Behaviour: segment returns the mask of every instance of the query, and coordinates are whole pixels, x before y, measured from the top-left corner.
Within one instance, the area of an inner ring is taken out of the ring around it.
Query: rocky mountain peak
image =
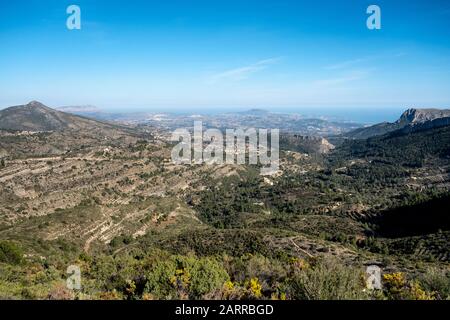
[[[42,108],[46,108],[46,106],[38,101],[32,100],[34,101],[32,101],[25,105],[28,107],[32,107],[36,108],[38,107]]]
[[[422,123],[433,120],[441,118],[450,117],[450,110],[432,109],[422,109],[410,108],[405,111],[401,116],[397,123],[402,124],[411,124]]]
[[[410,108],[404,111],[398,120],[392,123],[386,122],[367,127],[357,129],[350,132],[345,136],[357,139],[366,139],[375,136],[379,136],[393,131],[402,130],[403,133],[445,126],[450,125],[450,109],[420,108]]]

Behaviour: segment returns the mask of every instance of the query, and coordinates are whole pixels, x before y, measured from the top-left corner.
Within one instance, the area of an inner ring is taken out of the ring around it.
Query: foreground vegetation
[[[450,299],[450,273],[436,269],[429,269],[423,275],[412,277],[401,272],[383,274],[383,290],[367,290],[364,268],[345,265],[333,258],[315,258],[303,259],[292,257],[281,259],[269,258],[259,254],[247,254],[237,258],[226,254],[200,257],[194,254],[178,255],[162,250],[132,250],[126,254],[89,256],[85,254],[80,254],[74,264],[81,268],[81,290],[69,290],[66,286],[66,280],[69,275],[65,273],[63,260],[51,265],[38,260],[20,261],[16,246],[2,241],[1,247],[0,280],[0,298],[17,299],[208,299],[386,299]]]

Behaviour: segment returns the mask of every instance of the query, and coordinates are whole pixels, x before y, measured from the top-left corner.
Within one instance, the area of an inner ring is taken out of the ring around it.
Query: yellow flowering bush
[[[400,272],[389,274],[384,274],[383,276],[384,284],[387,290],[392,294],[397,294],[404,288],[406,284],[406,280],[404,274]]]
[[[273,300],[286,300],[287,298],[286,293],[282,292],[280,293],[274,292],[273,294],[272,292],[270,299]]]
[[[250,295],[251,295],[257,298],[260,298],[262,295],[262,291],[261,293],[262,287],[262,286],[258,278],[253,278],[248,281],[246,281],[245,286],[247,290],[248,288]]]
[[[396,272],[398,273],[384,274],[383,277],[384,291],[386,296],[390,299],[401,300],[434,300],[434,294],[427,292],[422,288],[418,282],[408,282],[403,272]]]
[[[410,287],[411,294],[411,298],[414,300],[434,300],[434,293],[429,293],[424,290],[420,285],[419,283],[415,281],[415,282],[412,283]]]

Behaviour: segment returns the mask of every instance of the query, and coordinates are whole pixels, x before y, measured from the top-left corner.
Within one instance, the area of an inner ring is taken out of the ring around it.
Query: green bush
[[[314,266],[301,270],[296,271],[292,277],[287,281],[291,299],[306,300],[342,300],[367,299],[368,297],[364,290],[364,276],[362,270],[345,266],[332,259],[317,262]]]
[[[190,290],[192,298],[199,298],[215,289],[220,288],[225,282],[229,280],[228,274],[225,270],[222,265],[215,260],[211,258],[202,258],[200,259],[195,259],[194,263],[190,266],[191,282]]]
[[[226,265],[229,274],[232,275],[233,281],[242,282],[242,283],[249,279],[256,278],[261,280],[264,290],[270,290],[272,285],[276,283],[281,282],[286,278],[288,270],[283,262],[275,259],[271,259],[259,254],[254,255],[248,254],[238,258],[231,259]]]
[[[434,292],[437,299],[443,299],[450,300],[450,271],[440,270],[436,268],[429,268],[421,277],[419,280],[424,289],[429,292]]]
[[[24,253],[21,247],[14,243],[9,241],[0,241],[0,262],[2,262],[14,265],[20,264],[22,262]]]
[[[149,293],[160,299],[188,298],[193,299],[200,299],[204,295],[214,290],[222,287],[225,282],[229,280],[229,276],[221,264],[220,264],[213,258],[199,258],[192,256],[173,256],[168,260],[162,261],[158,261],[147,275],[147,283],[144,292]]]
[[[150,293],[154,296],[159,299],[175,299],[177,295],[175,284],[173,282],[173,278],[176,273],[176,265],[173,260],[167,261],[158,261],[153,267],[151,271],[146,275],[147,281],[144,291],[146,293]]]

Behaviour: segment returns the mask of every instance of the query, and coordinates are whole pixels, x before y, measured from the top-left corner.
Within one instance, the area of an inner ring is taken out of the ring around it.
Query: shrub
[[[259,254],[252,255],[251,253],[238,258],[224,258],[225,267],[233,281],[244,283],[250,279],[256,279],[260,282],[262,295],[270,297],[279,283],[283,282],[287,276],[288,268],[286,268],[286,264],[282,263],[280,260],[268,258]]]
[[[185,298],[198,299],[217,288],[221,288],[224,283],[229,280],[229,276],[223,267],[213,258],[198,258],[191,256],[173,256],[168,260],[162,261],[158,261],[147,275],[147,283],[144,292],[149,293],[158,298],[163,299]]]
[[[215,260],[211,258],[203,258],[194,261],[196,262],[191,266],[190,270],[191,276],[191,286],[190,290],[192,298],[199,298],[217,288],[219,288],[227,281],[229,281],[229,276],[223,267]]]
[[[426,273],[422,275],[419,281],[423,285],[424,289],[430,292],[435,292],[437,299],[450,299],[450,271],[440,270],[436,268],[429,268]]]
[[[158,261],[153,267],[150,273],[146,274],[147,282],[143,293],[150,293],[159,299],[175,299],[177,295],[176,289],[173,283],[173,278],[176,273],[176,266],[175,262],[171,259],[166,261]]]
[[[404,273],[399,272],[395,273],[389,274],[384,274],[383,277],[384,290],[385,294],[389,299],[400,300],[433,300],[434,298],[432,293],[430,293],[423,289],[417,281],[408,282]]]
[[[368,297],[364,290],[364,276],[361,270],[345,266],[334,260],[325,260],[317,262],[314,266],[295,272],[291,279],[288,279],[287,283],[290,294],[290,298],[304,300],[336,300],[359,299],[367,299]]]
[[[14,243],[9,241],[0,241],[0,262],[2,262],[14,265],[20,264],[22,262],[24,253],[21,247]]]
[[[254,298],[259,298],[262,296],[261,289],[262,291],[262,286],[260,283],[258,278],[253,278],[248,281],[245,284],[246,289],[249,291],[250,295],[256,297]]]
[[[64,284],[61,283],[56,285],[52,288],[48,294],[47,299],[52,300],[73,300],[75,296],[74,297],[74,293],[71,290],[66,288]]]

